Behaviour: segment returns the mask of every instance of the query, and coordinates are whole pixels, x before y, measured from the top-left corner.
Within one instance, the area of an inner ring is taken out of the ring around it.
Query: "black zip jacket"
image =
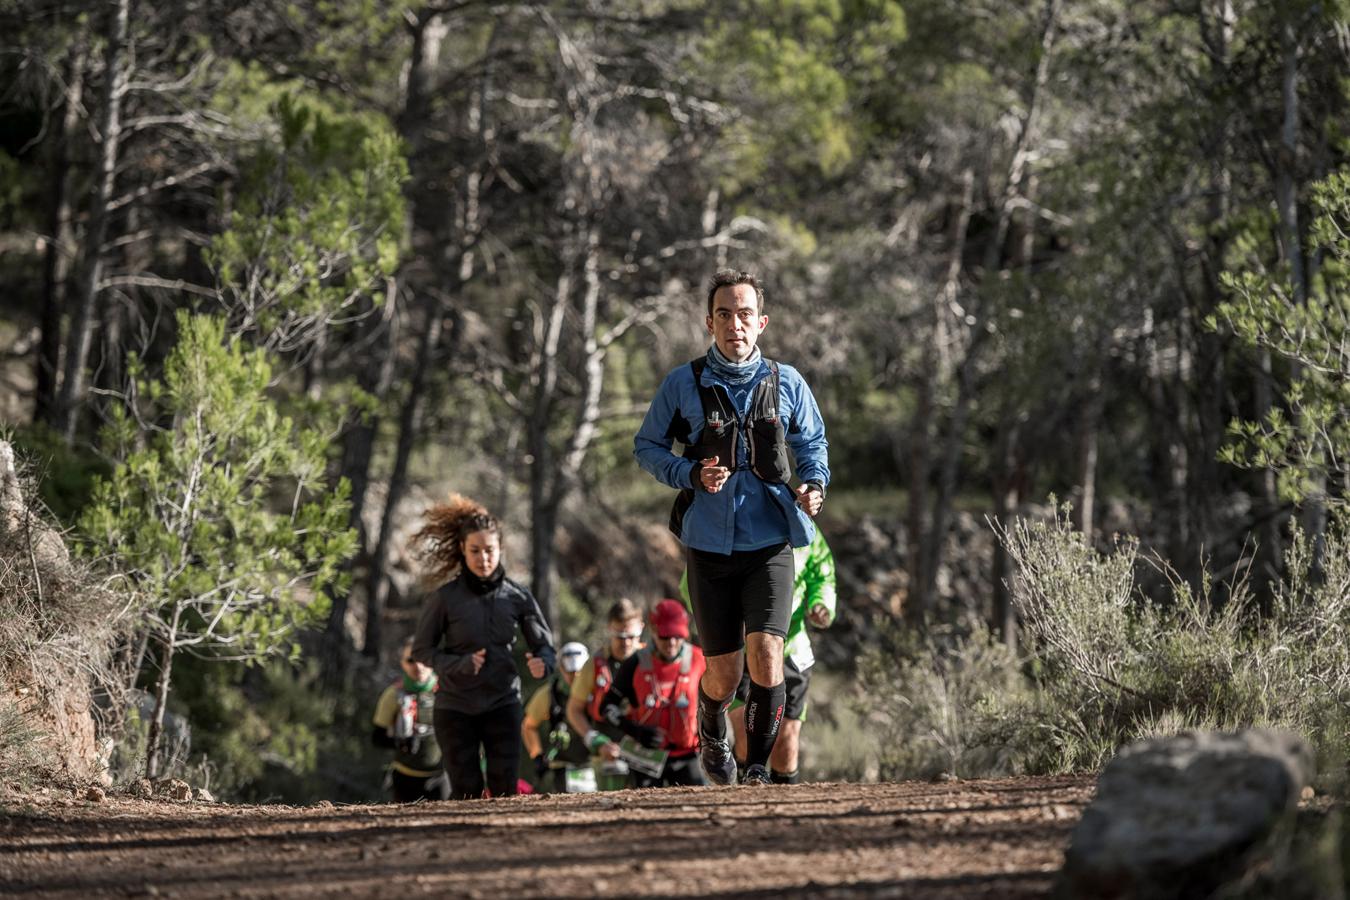
[[[431,666],[439,678],[434,707],[476,716],[512,702],[521,702],[521,683],[512,652],[518,624],[532,653],[546,664],[545,678],[555,670],[555,656],[551,632],[532,594],[524,587],[500,575],[500,568],[495,578],[479,579],[467,570],[432,594],[425,603],[414,637],[412,657]],[[480,672],[474,674],[472,654],[481,649],[488,651]]]

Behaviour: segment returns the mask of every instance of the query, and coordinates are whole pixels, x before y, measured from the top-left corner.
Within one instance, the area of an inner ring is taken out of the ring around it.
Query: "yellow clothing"
[[[422,754],[423,766],[410,765],[408,761],[395,758],[391,765],[392,769],[408,776],[426,778],[439,774],[441,770],[439,763],[440,753],[432,733],[433,692],[425,691],[425,700],[419,697],[417,721],[420,730],[425,729],[426,752]],[[401,679],[387,687],[378,700],[372,723],[387,731],[391,729],[399,711],[399,696],[402,685]],[[435,761],[430,768],[423,768],[427,763],[431,763],[434,756]]]

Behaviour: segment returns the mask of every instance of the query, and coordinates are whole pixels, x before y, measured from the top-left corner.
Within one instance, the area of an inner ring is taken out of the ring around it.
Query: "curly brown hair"
[[[469,534],[482,531],[500,535],[499,522],[481,504],[460,494],[451,494],[446,502],[432,506],[424,513],[425,525],[412,537],[412,544],[418,556],[427,566],[428,578],[438,582],[448,581],[458,574],[464,562],[463,541]]]

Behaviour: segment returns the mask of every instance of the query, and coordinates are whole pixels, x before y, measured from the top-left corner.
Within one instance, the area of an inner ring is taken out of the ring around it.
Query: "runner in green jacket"
[[[771,780],[776,783],[795,784],[799,779],[798,763],[800,730],[806,716],[810,670],[815,660],[807,627],[807,622],[818,628],[826,628],[834,621],[837,608],[835,569],[832,553],[819,526],[809,546],[794,549],[795,576],[792,613],[784,648],[784,669],[786,697],[781,728],[770,758]],[[734,750],[738,763],[743,765],[746,752],[743,700],[748,684],[748,674],[743,678],[729,715],[735,737]],[[681,583],[681,595],[688,608],[687,572]]]

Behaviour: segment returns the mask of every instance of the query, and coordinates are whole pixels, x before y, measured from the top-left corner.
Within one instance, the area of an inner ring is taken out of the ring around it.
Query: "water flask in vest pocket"
[[[395,719],[393,738],[398,739],[407,739],[413,737],[417,732],[417,699],[415,695],[405,693],[400,696],[398,714]]]
[[[570,793],[583,793],[596,792],[598,788],[598,780],[595,770],[589,765],[568,765],[565,771],[565,792]]]

